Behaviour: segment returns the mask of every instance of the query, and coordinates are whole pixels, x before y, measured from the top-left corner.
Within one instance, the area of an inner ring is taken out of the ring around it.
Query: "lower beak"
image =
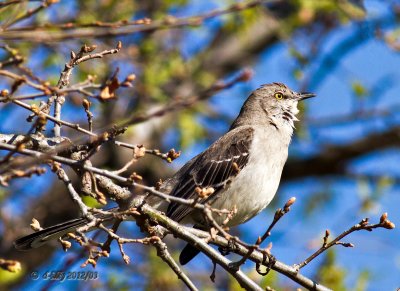
[[[298,93],[299,101],[314,97],[317,95],[313,93],[304,92],[300,92],[302,93]]]

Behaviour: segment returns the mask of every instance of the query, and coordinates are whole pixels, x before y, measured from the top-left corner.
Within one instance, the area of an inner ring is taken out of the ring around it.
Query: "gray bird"
[[[312,93],[298,93],[291,90],[285,85],[281,83],[273,83],[262,86],[251,94],[245,102],[238,116],[232,124],[228,132],[217,140],[211,146],[188,162],[171,178],[165,181],[160,190],[174,196],[189,199],[197,198],[199,189],[212,189],[212,194],[199,200],[199,203],[209,203],[214,208],[231,210],[236,208],[236,214],[228,221],[227,226],[234,226],[244,223],[256,215],[268,205],[275,195],[279,185],[283,168],[288,156],[288,149],[294,129],[294,122],[299,111],[297,107],[299,101],[316,96]],[[196,228],[207,229],[208,225],[200,211],[175,202],[169,203],[149,194],[147,203],[164,212],[169,217],[178,222],[194,224]],[[25,250],[39,246],[51,239],[57,238],[87,223],[87,218],[78,218],[45,229],[19,239],[14,243],[17,249]],[[196,248],[188,244],[183,250],[179,259],[180,263],[184,265],[200,252]],[[215,215],[215,219],[220,225],[226,217]]]

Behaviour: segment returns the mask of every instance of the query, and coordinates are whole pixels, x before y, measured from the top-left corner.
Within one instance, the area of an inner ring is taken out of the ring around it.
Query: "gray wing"
[[[212,200],[238,173],[248,162],[250,145],[253,139],[254,129],[250,127],[243,126],[230,131],[218,140],[205,151],[193,159],[176,174],[178,182],[170,194],[177,197],[188,199],[195,199],[198,195],[195,191],[196,187],[204,188],[211,187],[216,191],[208,197],[199,200],[198,203],[203,203],[208,200]],[[176,221],[181,220],[194,209],[178,203],[172,202],[169,206],[166,215]]]

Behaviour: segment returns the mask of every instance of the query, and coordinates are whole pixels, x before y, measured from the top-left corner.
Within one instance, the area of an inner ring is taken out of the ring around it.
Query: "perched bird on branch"
[[[197,199],[198,203],[208,203],[214,208],[218,209],[235,210],[233,216],[228,221],[224,215],[214,215],[213,220],[220,225],[225,221],[227,226],[234,226],[244,223],[256,215],[268,205],[275,195],[279,185],[283,168],[288,156],[288,149],[294,129],[294,122],[298,120],[295,115],[299,112],[297,106],[299,101],[316,96],[311,93],[298,93],[291,90],[285,85],[281,83],[271,83],[263,86],[252,92],[243,105],[239,114],[232,124],[228,132],[221,137],[208,148],[188,162],[171,178],[161,186],[160,191],[176,197],[188,199]],[[149,194],[147,202],[156,208],[165,212],[167,216],[178,222],[194,224],[196,228],[207,229],[210,225],[201,210],[175,202],[169,203]],[[58,238],[88,223],[87,218],[78,218],[45,229],[19,239],[14,243],[17,249],[25,250],[37,247],[52,239]],[[181,264],[185,264],[200,252],[195,247],[188,244],[183,250],[179,259]]]

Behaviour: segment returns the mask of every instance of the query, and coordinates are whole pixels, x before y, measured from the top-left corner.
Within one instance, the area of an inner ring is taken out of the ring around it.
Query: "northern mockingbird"
[[[262,86],[253,92],[244,103],[238,116],[232,124],[228,132],[221,137],[208,148],[188,162],[171,178],[165,181],[160,190],[174,196],[189,199],[198,198],[199,189],[212,189],[212,194],[197,201],[201,203],[209,203],[214,208],[231,210],[236,208],[236,214],[228,221],[227,226],[234,226],[244,223],[256,215],[268,205],[274,197],[280,182],[281,174],[288,155],[288,150],[294,127],[294,121],[297,121],[296,115],[299,111],[297,107],[299,101],[316,96],[311,93],[298,93],[291,90],[285,85],[281,83],[273,83]],[[151,205],[163,212],[173,220],[184,223],[192,223],[196,228],[207,229],[207,225],[201,211],[175,202],[169,203],[149,195],[147,201]],[[57,238],[87,223],[86,218],[78,218],[48,228],[19,239],[14,243],[17,249],[28,249],[42,245],[50,239]],[[180,263],[185,264],[198,254],[199,250],[188,244],[183,250],[180,256]],[[215,215],[216,222],[221,224],[226,217]]]

